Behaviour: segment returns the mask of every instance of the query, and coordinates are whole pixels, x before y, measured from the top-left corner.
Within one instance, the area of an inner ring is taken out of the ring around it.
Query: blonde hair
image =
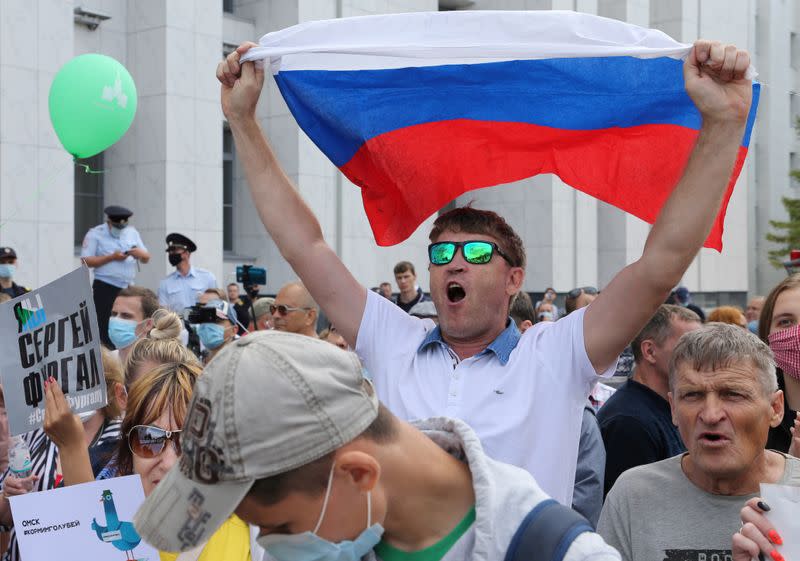
[[[163,364],[142,376],[131,385],[128,395],[128,407],[121,428],[122,438],[118,447],[116,458],[116,465],[119,475],[128,475],[133,473],[133,459],[128,443],[127,435],[134,426],[153,424],[165,412],[169,412],[178,428],[182,428],[195,383],[202,372],[201,366],[196,362],[175,362]]]
[[[200,364],[196,356],[187,348],[183,345],[179,338],[183,325],[181,319],[176,313],[163,309],[159,309],[152,315],[153,326],[145,336],[137,340],[132,346],[125,365],[125,381],[128,386],[135,382],[135,376],[144,364],[149,362],[158,364],[171,363],[184,363]]]
[[[122,416],[122,406],[117,402],[115,389],[117,385],[124,386],[125,379],[122,366],[112,353],[106,348],[101,346],[101,357],[107,389],[107,405],[100,410],[106,419],[113,419]]]
[[[183,324],[181,318],[174,312],[161,308],[152,315],[153,326],[145,337],[156,340],[171,339],[178,339],[183,328]]]

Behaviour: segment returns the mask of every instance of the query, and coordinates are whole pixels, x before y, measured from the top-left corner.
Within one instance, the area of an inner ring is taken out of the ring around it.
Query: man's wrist
[[[735,138],[740,141],[746,127],[747,121],[736,118],[722,118],[710,115],[702,115],[702,123],[701,130],[710,133],[725,135],[739,135]]]
[[[237,131],[245,134],[254,131],[259,132],[259,125],[257,120],[255,114],[244,116],[240,116],[228,118],[228,124],[232,131]]]

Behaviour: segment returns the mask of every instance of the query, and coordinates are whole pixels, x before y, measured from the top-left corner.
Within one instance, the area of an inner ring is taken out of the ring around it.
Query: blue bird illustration
[[[131,561],[135,561],[133,554],[133,549],[140,543],[141,538],[136,531],[132,522],[123,521],[119,521],[113,498],[113,493],[109,490],[104,490],[102,496],[101,501],[104,505],[106,521],[106,526],[100,526],[94,518],[92,524],[92,530],[96,532],[98,539],[105,542],[109,542],[118,549],[126,553],[126,560]]]

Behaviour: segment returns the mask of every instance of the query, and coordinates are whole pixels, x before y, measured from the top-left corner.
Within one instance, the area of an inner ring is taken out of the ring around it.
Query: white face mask
[[[367,528],[354,540],[348,540],[334,543],[320,537],[316,534],[322,524],[330,496],[335,463],[331,469],[327,488],[320,516],[313,532],[305,532],[298,534],[288,535],[276,534],[259,537],[256,542],[266,550],[269,555],[278,561],[358,561],[379,543],[384,530],[380,524],[371,525],[371,493],[367,492]]]

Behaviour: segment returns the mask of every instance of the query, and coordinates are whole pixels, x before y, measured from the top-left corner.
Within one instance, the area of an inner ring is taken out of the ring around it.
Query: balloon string
[[[93,170],[90,166],[86,164],[80,163],[76,160],[78,159],[76,157],[73,161],[77,167],[78,166],[84,168],[85,173],[90,174],[100,174],[105,173],[106,170]]]
[[[42,192],[53,184],[71,163],[71,162],[66,165],[56,167],[55,171],[37,187],[33,195],[33,200],[38,201]],[[19,214],[19,210],[0,223],[0,230],[5,227],[8,222],[14,219]]]

